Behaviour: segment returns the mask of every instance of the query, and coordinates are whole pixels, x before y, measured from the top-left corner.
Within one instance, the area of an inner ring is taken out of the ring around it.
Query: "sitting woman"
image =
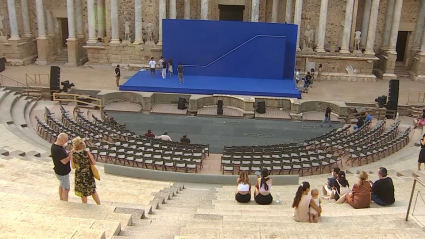
[[[414,127],[415,128],[417,128],[419,126],[425,126],[425,109],[423,109],[422,114],[421,113],[416,121],[416,123]]]
[[[92,196],[97,205],[101,205],[100,201],[99,196],[96,190],[96,185],[95,181],[94,176],[91,170],[91,165],[96,163],[92,155],[89,151],[85,151],[86,147],[84,140],[79,137],[77,137],[72,140],[73,142],[73,152],[71,158],[71,164],[72,168],[75,168],[75,194],[80,197],[83,203],[87,203],[87,197]]]
[[[340,198],[341,197],[350,192],[348,180],[347,182],[345,172],[341,171],[340,171],[336,180],[336,182],[334,185],[335,195],[335,199],[337,202]]]
[[[353,187],[352,192],[345,195],[345,201],[349,203],[352,207],[356,209],[367,208],[370,206],[371,200],[371,186],[369,181],[368,183],[368,174],[364,171],[362,171],[359,175],[359,181],[353,185]]]
[[[269,178],[269,173],[267,169],[263,168],[261,172],[261,177],[258,175],[256,187],[254,193],[254,198],[256,202],[257,203],[261,205],[268,205],[272,203],[273,199],[271,193],[272,179]]]
[[[235,200],[241,203],[246,203],[250,202],[251,198],[251,183],[247,172],[242,172],[241,171],[240,176],[237,180],[237,188],[235,196]]]
[[[309,194],[310,188],[310,184],[307,182],[302,182],[302,183],[299,187],[296,193],[292,206],[294,208],[294,212],[293,217],[295,221],[300,222],[309,222],[310,218],[309,211],[310,211],[310,207],[314,209],[319,215],[323,212],[321,206],[317,205],[315,202]]]

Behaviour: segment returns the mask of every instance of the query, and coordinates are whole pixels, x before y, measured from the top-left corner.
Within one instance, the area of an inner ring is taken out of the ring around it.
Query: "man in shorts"
[[[58,135],[56,142],[52,145],[51,150],[51,156],[53,160],[54,165],[54,169],[56,176],[60,183],[59,190],[59,194],[60,200],[64,201],[68,201],[68,196],[70,188],[70,184],[69,173],[71,172],[70,163],[71,158],[72,154],[72,149],[69,153],[65,149],[68,143],[68,134],[62,133]]]
[[[180,62],[177,68],[178,72],[179,85],[180,84],[184,84],[184,77],[183,73],[184,71],[184,67],[181,62]]]
[[[152,58],[151,56],[151,60],[149,61],[150,71],[150,75],[151,77],[155,77],[155,73],[156,63],[153,56]]]
[[[336,180],[338,175],[340,171],[341,170],[337,167],[335,167],[334,169],[333,167],[332,177],[330,178],[328,178],[328,182],[324,184],[323,185],[322,187],[323,195],[329,197],[329,199],[333,199],[334,197],[332,190],[335,184],[336,184]]]

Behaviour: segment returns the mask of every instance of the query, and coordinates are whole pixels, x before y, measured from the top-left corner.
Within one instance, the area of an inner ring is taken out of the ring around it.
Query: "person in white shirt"
[[[162,135],[157,137],[157,139],[160,139],[164,141],[172,141],[172,140],[168,134],[168,133],[166,130]]]
[[[152,56],[150,62],[149,60],[150,72],[151,72],[150,75],[151,77],[155,77],[155,71],[156,63],[153,57]]]
[[[298,69],[295,73],[295,78],[297,86],[298,85],[300,78],[300,69]]]

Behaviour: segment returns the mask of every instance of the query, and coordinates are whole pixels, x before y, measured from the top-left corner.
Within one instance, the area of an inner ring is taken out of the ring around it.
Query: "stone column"
[[[67,0],[67,6],[68,28],[67,48],[68,52],[68,62],[64,65],[69,66],[77,66],[77,63],[79,58],[78,56],[79,42],[76,37],[75,24],[76,24],[75,15],[74,1],[72,0]]]
[[[46,38],[46,32],[44,15],[43,2],[43,0],[36,0],[36,14],[37,20],[38,36],[36,36],[37,38],[44,39]]]
[[[369,55],[375,55],[374,49],[376,32],[378,13],[379,15],[379,0],[372,0],[370,16],[368,29],[366,46],[364,54]]]
[[[424,56],[425,56],[425,31],[423,31],[422,42],[421,41],[420,54]]]
[[[396,46],[398,35],[399,27],[401,18],[401,14],[402,10],[403,0],[395,0],[395,4],[394,8],[393,19],[391,30],[391,33],[389,41],[389,46],[388,50],[396,53]]]
[[[90,44],[90,43],[94,44],[97,43],[96,32],[96,17],[95,0],[87,0],[87,7],[88,25],[88,35],[89,35],[87,43]]]
[[[78,39],[79,38],[84,38],[84,32],[83,17],[82,4],[82,0],[75,0],[75,9],[76,23],[76,27],[77,31],[76,31]]]
[[[28,4],[28,0],[21,0],[21,10],[23,25],[24,31],[23,36],[27,38],[33,36],[31,35],[30,24],[29,17]]]
[[[359,0],[354,0],[354,6],[353,10],[352,23],[350,35],[350,41],[349,45],[351,49],[355,50],[355,46],[354,39],[356,30],[357,18],[358,10],[358,6]]]
[[[259,18],[259,0],[252,0],[252,4],[251,17],[251,22],[258,22]]]
[[[391,31],[393,17],[394,11],[394,1],[396,0],[388,0],[387,5],[386,19],[383,37],[382,48],[383,49],[387,49],[389,44],[389,40]]]
[[[367,35],[369,25],[369,21],[371,13],[371,1],[373,0],[365,0],[364,12],[363,13],[361,33],[362,32],[361,38],[360,45],[362,48],[365,47],[368,34]]]
[[[176,19],[177,17],[176,2],[176,0],[170,0],[170,4],[169,17],[171,19]]]
[[[271,22],[273,23],[277,23],[278,19],[279,5],[279,1],[277,0],[273,0],[272,11],[272,17]]]
[[[190,0],[184,0],[184,19],[190,19]]]
[[[157,46],[158,45],[162,45],[162,31],[163,25],[162,20],[166,18],[166,0],[159,0],[159,38]]]
[[[293,11],[293,0],[287,0],[286,5],[285,22],[288,23],[292,23],[293,21],[293,15],[292,17]]]
[[[118,10],[118,0],[111,0],[111,40],[110,44],[120,44],[119,35],[119,29]]]
[[[55,34],[54,19],[52,15],[52,11],[50,10],[46,10],[47,22],[47,32],[48,36],[54,36]]]
[[[46,35],[46,31],[44,15],[43,0],[36,0],[35,2],[36,6],[36,10],[37,26],[38,30],[37,43],[37,54],[38,56],[36,60],[35,64],[40,65],[45,65],[48,63],[49,53],[49,41]]]
[[[74,10],[74,4],[73,0],[67,0],[67,9],[68,27],[68,39],[74,39],[76,38],[75,29],[75,24],[74,15],[75,17]]]
[[[201,20],[208,20],[209,4],[209,0],[201,0]]]
[[[349,54],[349,47],[351,28],[352,24],[353,12],[354,4],[354,0],[347,0],[344,27],[342,41],[340,53],[343,54]]]
[[[11,32],[11,37],[8,39],[11,40],[20,40],[19,32],[18,27],[16,13],[15,0],[7,0],[8,9],[9,17],[10,28]]]
[[[327,19],[328,0],[321,0],[320,14],[319,18],[319,22],[317,35],[318,35],[317,39],[318,39],[317,43],[316,52],[319,52],[323,53],[325,52],[324,45],[326,29]]]
[[[135,0],[135,39],[133,43],[134,44],[143,44],[142,25],[142,0]]]
[[[300,32],[301,28],[300,27],[301,25],[302,9],[303,0],[296,0],[295,10],[294,19],[294,24],[298,25],[297,42],[297,51],[300,51]]]
[[[420,6],[418,10],[417,21],[415,31],[413,47],[413,50],[419,50],[421,46],[421,41],[424,27],[425,23],[425,0],[420,0]]]
[[[97,37],[100,38],[104,38],[105,36],[106,29],[105,28],[105,0],[97,0]]]

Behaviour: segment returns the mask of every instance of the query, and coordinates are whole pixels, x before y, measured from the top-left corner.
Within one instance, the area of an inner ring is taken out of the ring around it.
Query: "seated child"
[[[317,223],[319,220],[319,216],[318,212],[311,207],[310,206],[309,212],[310,218],[310,222],[312,222]],[[318,189],[314,189],[310,191],[312,192],[311,193],[312,199],[320,208],[321,202],[321,201],[319,197],[319,191]]]

